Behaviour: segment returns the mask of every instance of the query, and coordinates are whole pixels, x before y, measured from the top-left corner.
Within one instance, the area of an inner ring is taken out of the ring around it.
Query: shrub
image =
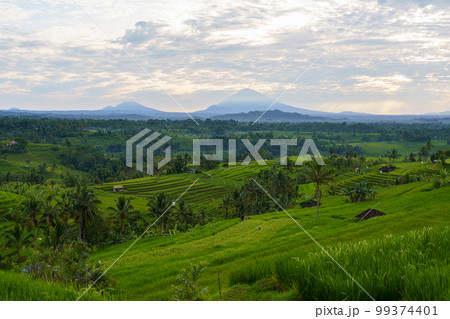
[[[203,296],[207,291],[207,287],[200,289],[198,286],[198,280],[201,273],[206,269],[208,264],[205,262],[201,262],[197,265],[190,263],[189,268],[185,268],[181,269],[182,273],[176,277],[177,285],[172,285],[173,289],[174,287],[173,299],[179,301],[198,301],[203,300]]]

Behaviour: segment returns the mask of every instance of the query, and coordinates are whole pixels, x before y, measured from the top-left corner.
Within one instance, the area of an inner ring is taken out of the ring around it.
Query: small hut
[[[375,209],[369,209],[355,216],[357,218],[361,220],[363,219],[366,220],[374,217],[381,216],[387,215],[386,214],[382,212]]]
[[[5,145],[9,147],[14,146],[18,144],[16,141],[13,140],[11,141]]]
[[[116,192],[122,192],[124,189],[123,185],[114,185],[113,187],[113,191]]]
[[[384,166],[380,168],[379,171],[381,173],[388,173],[396,169],[394,168],[396,167],[390,166]]]

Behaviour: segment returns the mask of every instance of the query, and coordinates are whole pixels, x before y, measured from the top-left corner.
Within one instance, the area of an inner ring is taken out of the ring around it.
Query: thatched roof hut
[[[364,219],[364,220],[379,216],[383,216],[386,215],[386,214],[382,212],[375,209],[369,209],[355,216],[357,218],[361,220]]]

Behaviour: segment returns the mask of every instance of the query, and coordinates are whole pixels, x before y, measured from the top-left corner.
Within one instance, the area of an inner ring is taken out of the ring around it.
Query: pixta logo
[[[151,130],[145,129],[126,141],[126,165],[133,168],[133,146],[136,142],[136,170],[143,172],[144,170],[143,164],[144,160],[144,149],[147,148],[146,158],[147,164],[147,174],[153,175],[154,165],[154,152],[172,138],[168,136],[164,136],[152,145],[151,143],[162,135],[157,131],[148,136]],[[201,154],[206,160],[215,161],[223,161],[224,154],[223,145],[223,139],[193,139],[193,165],[200,165]],[[300,152],[294,165],[301,165],[306,161],[311,161],[314,159],[320,165],[325,165],[324,161],[317,147],[312,139],[306,139],[303,144]],[[267,165],[266,161],[263,159],[259,153],[260,148],[266,143],[265,139],[258,140],[254,145],[247,139],[239,140],[245,147],[249,153],[240,165],[248,165],[253,159],[260,165]],[[297,139],[270,139],[270,145],[278,147],[280,151],[280,159],[279,163],[282,165],[287,165],[287,151],[289,146],[297,146]],[[236,139],[228,139],[228,159],[229,165],[236,165]],[[171,146],[167,146],[163,152],[165,152],[165,158],[158,163],[158,170],[171,161]],[[214,154],[201,152],[201,146],[214,146],[215,150]],[[312,153],[312,156],[307,153]]]
[[[201,151],[201,146],[215,146],[215,154],[203,154],[206,160],[217,161],[222,161],[224,152],[223,149],[223,139],[193,139],[193,165],[200,165]],[[317,147],[312,139],[306,139],[303,144],[300,152],[294,165],[301,165],[306,161],[313,161],[313,156],[319,165],[326,165]],[[259,165],[267,165],[266,161],[261,156],[259,153],[260,148],[266,143],[266,139],[261,139],[253,145],[248,139],[241,139],[241,141],[249,153],[240,165],[248,165],[252,160],[252,156]],[[287,165],[288,155],[288,146],[297,146],[297,139],[271,139],[269,145],[279,147],[280,153],[280,165]],[[229,165],[236,165],[236,139],[228,139],[228,145]],[[311,150],[312,156],[307,153]]]
[[[145,129],[140,132],[131,138],[126,141],[126,165],[131,168],[133,167],[133,144],[137,142],[136,147],[136,170],[143,172],[144,170],[143,164],[144,154],[144,150],[148,145],[161,136],[161,133],[155,132],[148,136],[147,135],[152,131],[148,129]],[[147,169],[147,175],[153,175],[154,163],[154,152],[160,147],[172,138],[168,136],[164,136],[153,144],[150,145],[147,149],[146,155]],[[164,151],[166,157],[158,163],[158,170],[171,161],[171,146],[167,146]],[[145,139],[141,140],[141,139],[147,136]]]

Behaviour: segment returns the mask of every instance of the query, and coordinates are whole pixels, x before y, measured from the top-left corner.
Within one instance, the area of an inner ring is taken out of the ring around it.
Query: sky
[[[0,109],[18,108],[33,110],[70,110],[97,109],[131,100],[159,110],[184,112],[167,94],[189,111],[200,110],[218,103],[243,88],[251,88],[267,95],[289,105],[316,110],[336,112],[349,111],[383,114],[416,114],[450,111],[450,7],[447,0],[332,0],[328,1],[314,0],[255,1],[141,0],[1,0],[0,5]]]

